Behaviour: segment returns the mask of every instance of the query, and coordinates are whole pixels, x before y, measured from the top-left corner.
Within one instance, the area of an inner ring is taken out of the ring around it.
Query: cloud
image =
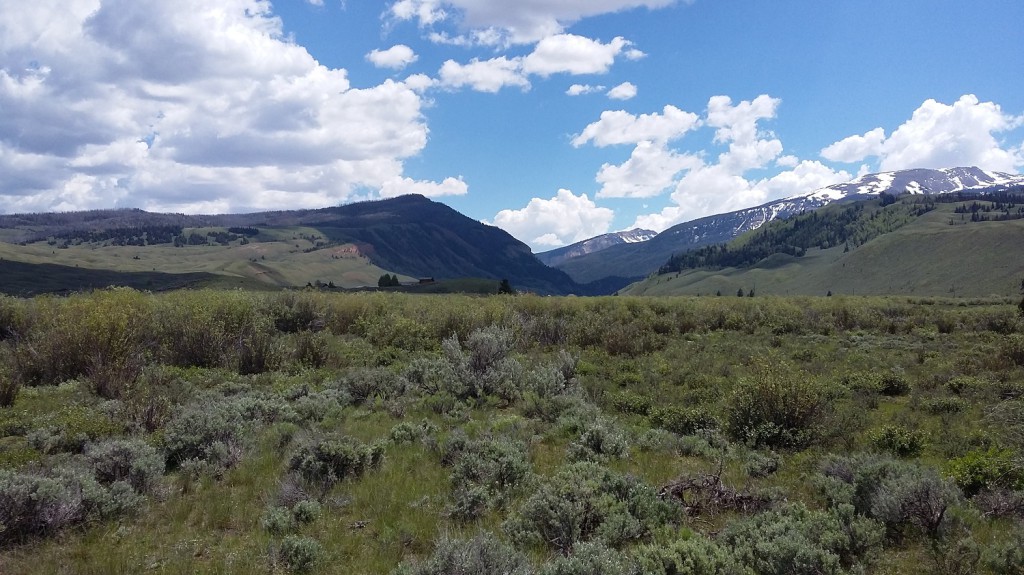
[[[429,197],[452,196],[465,195],[468,191],[468,185],[460,178],[453,178],[449,177],[440,183],[428,181],[419,181],[408,178],[397,178],[384,183],[380,192],[381,197],[394,197],[409,194],[418,194]]]
[[[472,59],[467,65],[448,59],[439,70],[440,84],[449,89],[469,87],[477,91],[495,93],[506,87],[519,87],[525,89],[530,87],[529,75],[547,77],[553,74],[564,73],[575,75],[607,73],[617,57],[629,43],[619,36],[607,44],[581,36],[561,34],[542,39],[529,55],[512,57],[500,56],[486,60]],[[588,92],[587,86],[575,85],[566,92],[570,95],[577,95]],[[620,94],[627,95],[628,88],[620,87]]]
[[[505,209],[496,214],[493,223],[528,244],[535,249],[555,247],[572,243],[607,233],[614,216],[612,209],[599,207],[584,194],[576,196],[570,190],[560,189],[552,199],[533,198],[524,209],[517,210]]]
[[[420,26],[429,27],[446,22],[463,30],[477,31],[486,30],[501,37],[500,43],[527,44],[561,33],[569,26],[583,18],[640,8],[657,9],[676,4],[679,0],[532,0],[525,2],[509,2],[502,0],[398,0],[389,7],[386,14],[392,18],[402,21],[417,21]]]
[[[610,99],[623,100],[628,100],[634,98],[637,94],[637,86],[629,82],[625,82],[610,89],[607,94]]]
[[[700,120],[697,114],[686,112],[674,106],[666,105],[661,114],[655,113],[636,116],[620,110],[603,112],[599,120],[589,125],[571,141],[576,148],[590,142],[599,147],[624,144],[637,144],[645,141],[657,143],[663,143],[679,138],[700,125]]]
[[[378,194],[385,184],[403,181],[403,161],[424,150],[428,130],[422,114],[424,78],[353,88],[345,70],[325,67],[287,37],[267,2],[256,0],[154,0],[144,3],[127,0],[41,0],[0,12],[0,110],[0,164],[5,186],[0,202],[2,212],[128,206],[177,211],[315,207]],[[436,188],[453,191],[458,188],[444,180]]]
[[[523,61],[523,72],[546,77],[556,73],[567,73],[575,75],[607,73],[614,63],[615,59],[630,43],[621,37],[617,37],[605,45],[599,41],[572,34],[560,34],[547,37],[539,41],[532,52]]]
[[[602,185],[597,197],[620,197],[647,198],[660,195],[669,190],[672,204],[658,212],[639,216],[632,226],[661,231],[680,222],[760,204],[769,200],[809,192],[826,185],[849,180],[851,175],[844,171],[836,171],[818,162],[801,161],[793,155],[782,156],[783,143],[770,132],[760,129],[761,122],[775,118],[781,100],[763,94],[752,100],[735,103],[727,96],[715,96],[709,99],[704,118],[668,105],[663,113],[635,116],[622,111],[605,111],[598,122],[590,124],[572,142],[577,146],[589,143],[599,147],[616,144],[634,144],[630,159],[619,165],[603,164],[595,179]],[[686,133],[706,126],[714,130],[713,143],[726,147],[713,162],[706,161],[706,151],[694,154],[673,148],[673,142]],[[770,177],[748,180],[748,171],[763,169],[772,164],[789,169]]]
[[[858,162],[870,156],[880,155],[886,136],[883,128],[876,128],[862,135],[852,135],[821,150],[820,155],[826,159],[837,162],[852,163]]]
[[[596,197],[624,197],[643,198],[656,196],[661,194],[675,183],[677,175],[682,171],[700,167],[702,163],[698,157],[686,154],[679,154],[662,146],[648,141],[638,142],[628,160],[620,165],[603,164],[596,177],[596,181],[603,185]]]
[[[593,85],[573,84],[567,89],[566,94],[570,96],[576,96],[598,92],[601,92],[605,90],[604,86],[596,85],[598,86]]]
[[[495,93],[508,86],[519,87],[525,90],[530,88],[530,83],[522,71],[522,63],[521,58],[509,58],[503,56],[483,61],[473,58],[470,63],[464,65],[451,60],[446,61],[442,66],[439,73],[441,85],[447,88],[457,89],[468,86],[477,91]]]
[[[992,102],[982,102],[975,96],[968,93],[949,106],[929,98],[914,113],[886,139],[883,128],[877,128],[862,136],[850,136],[825,148],[820,152],[826,159],[851,163],[862,161],[869,157],[877,157],[879,170],[886,171],[915,168],[941,168],[973,165],[990,170],[1015,172],[1024,165],[1024,156],[1021,149],[1000,142],[994,135],[1024,126],[1024,116],[1015,116],[1003,112],[999,105]]]
[[[365,58],[376,66],[380,68],[401,69],[416,61],[418,57],[410,47],[402,44],[398,44],[386,50],[372,50]]]

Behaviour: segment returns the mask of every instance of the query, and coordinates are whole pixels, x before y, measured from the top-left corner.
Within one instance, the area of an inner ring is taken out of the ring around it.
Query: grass
[[[296,410],[304,393],[326,393],[367,368],[398,376],[415,367],[444,361],[439,342],[455,332],[463,343],[474,329],[499,324],[514,333],[512,355],[523,375],[553,363],[563,348],[578,357],[578,395],[565,396],[561,416],[542,420],[526,395],[510,402],[492,396],[470,397],[444,412],[434,396],[411,385],[403,393],[330,410],[322,420],[285,417],[285,422],[248,418],[241,461],[221,474],[192,476],[172,468],[138,513],[79,525],[48,539],[33,538],[0,548],[1,573],[287,573],[275,554],[283,538],[260,527],[264,510],[279,503],[288,480],[288,458],[304,438],[343,433],[366,443],[386,440],[396,423],[428,420],[437,428],[423,441],[387,445],[382,467],[341,482],[322,497],[320,518],[294,532],[317,540],[325,551],[311,573],[390,573],[399,563],[429,556],[441,536],[468,537],[483,529],[502,535],[504,521],[532,492],[532,483],[474,521],[459,522],[448,514],[457,494],[440,446],[460,429],[470,436],[525,442],[531,474],[550,478],[564,468],[568,447],[597,413],[629,441],[629,456],[604,464],[656,488],[674,480],[723,470],[723,483],[732,489],[775,492],[777,505],[800,502],[819,510],[826,506],[814,480],[825,457],[873,451],[871,432],[889,424],[919,431],[926,437],[921,453],[903,460],[943,471],[949,459],[993,442],[1022,455],[1011,431],[989,423],[985,414],[1024,387],[1024,369],[1004,357],[1006,338],[1024,331],[1013,301],[928,298],[799,297],[711,298],[572,298],[440,296],[393,293],[261,293],[200,291],[167,295],[113,291],[37,300],[0,297],[0,334],[18,331],[0,344],[13,357],[46,338],[67,337],[46,317],[130,302],[141,325],[79,322],[69,326],[82,346],[100,341],[87,330],[140,329],[131,333],[163,333],[150,324],[167,305],[194,306],[196,321],[208,322],[230,341],[243,341],[252,325],[264,326],[277,355],[263,374],[239,375],[229,350],[211,367],[163,366],[168,375],[131,382],[125,389],[174,397],[170,415],[185,402],[225,403],[251,397]],[[754,450],[720,431],[684,437],[665,432],[667,444],[641,444],[657,425],[647,414],[617,411],[614,398],[625,391],[649,398],[654,406],[704,410],[724,422],[733,394],[765,362],[791,365],[788,376],[799,377],[829,397],[827,418],[809,446]],[[71,452],[40,453],[24,461],[38,431],[53,422],[89,414],[93,423],[114,422],[110,434],[139,436],[160,446],[166,425],[149,432],[133,427],[124,397],[107,401],[93,394],[86,368],[76,381],[56,386],[22,387],[12,407],[0,408],[0,468],[24,470],[65,465],[77,456]],[[324,366],[313,369],[292,355],[297,334],[278,332],[273,320],[289,311],[307,311],[317,318],[329,351]],[[878,548],[879,562],[865,566],[868,573],[923,573],[933,569],[926,538],[914,534]],[[727,511],[682,519],[655,531],[653,543],[668,543],[686,528],[703,537],[749,517],[741,512]],[[1020,519],[984,517],[967,499],[967,535],[983,545],[1008,539]],[[910,385],[903,395],[886,396],[871,387],[881,374],[900,373]],[[143,359],[155,369],[175,338],[145,340]],[[377,347],[370,338],[383,338],[388,325],[418,326],[417,337],[387,337],[388,348]],[[749,460],[776,457],[779,470],[760,478],[747,473]],[[966,408],[951,414],[926,410],[928,400],[962,398]],[[643,335],[649,346],[626,346],[612,328]],[[524,549],[537,567],[553,558],[545,549]],[[237,322],[240,313],[266,322]],[[959,376],[971,386],[948,384]],[[454,376],[441,371],[441,385]]]
[[[260,233],[243,246],[238,240],[227,246],[218,245],[174,247],[167,244],[148,246],[124,246],[93,244],[82,244],[59,248],[42,241],[26,245],[0,243],[0,263],[5,271],[14,274],[12,281],[4,284],[5,293],[20,295],[121,285],[156,291],[173,288],[203,286],[259,289],[303,286],[311,282],[333,283],[339,287],[374,286],[384,270],[372,264],[352,245],[320,247],[310,239],[321,235],[313,228],[287,227],[283,228],[260,228]],[[186,236],[192,232],[223,231],[223,228],[185,229]],[[405,282],[415,278],[399,277]]]

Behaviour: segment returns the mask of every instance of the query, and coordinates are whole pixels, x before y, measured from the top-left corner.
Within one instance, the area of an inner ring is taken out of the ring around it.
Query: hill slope
[[[123,284],[113,272],[206,273],[235,278],[246,278],[275,287],[301,286],[316,281],[341,287],[374,286],[383,272],[397,273],[406,283],[421,277],[440,279],[472,277],[496,280],[508,278],[515,288],[547,293],[571,293],[583,290],[562,272],[543,265],[526,246],[499,228],[485,225],[422,196],[407,196],[322,209],[205,216],[148,213],[140,210],[108,210],[55,214],[23,214],[0,217],[0,259],[31,264],[55,264],[78,268],[76,285],[62,285],[59,278],[74,277],[66,274],[48,275],[40,268],[39,277],[53,277],[48,292],[106,281]],[[94,271],[89,282],[79,277]],[[620,281],[609,292],[626,285]]]
[[[1024,276],[1024,261],[1019,258],[1019,247],[1024,244],[1024,218],[994,221],[1000,210],[972,218],[971,207],[992,208],[995,202],[965,198],[960,202],[934,202],[933,209],[925,210],[926,201],[909,197],[883,208],[878,200],[833,206],[787,221],[777,222],[732,241],[726,249],[704,250],[705,261],[695,261],[702,256],[698,252],[675,258],[657,274],[622,291],[631,295],[712,295],[735,296],[739,290],[758,295],[824,295],[828,293],[864,295],[903,294],[935,296],[1016,296]],[[857,217],[844,223],[848,230],[863,230],[863,244],[856,240],[823,242],[821,233],[803,234],[812,241],[800,243],[801,229],[814,228],[819,232],[838,229],[851,212],[857,212]],[[787,253],[783,246],[802,248],[804,255]],[[1019,204],[1009,209],[1010,217],[1020,217]],[[772,243],[779,249],[764,251],[765,244]]]
[[[975,167],[958,167],[939,170],[917,169],[869,174],[845,183],[832,185],[808,193],[770,202],[761,206],[705,217],[671,227],[645,242],[615,246],[555,264],[578,282],[591,282],[606,276],[643,277],[658,270],[672,255],[709,245],[726,242],[770,222],[817,209],[835,202],[850,202],[876,197],[883,193],[895,195],[906,194],[932,195],[962,192],[969,193],[1000,192],[1024,186],[1024,176],[985,171]]]

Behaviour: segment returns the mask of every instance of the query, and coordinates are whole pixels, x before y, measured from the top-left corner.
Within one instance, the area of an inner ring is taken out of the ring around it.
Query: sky
[[[478,220],[502,228],[540,252],[605,233],[640,227],[659,232],[677,223],[800,194],[876,171],[967,166],[1011,173],[1024,171],[1024,1],[1008,0],[274,0],[0,0],[0,213],[134,207],[161,212],[228,213],[323,207],[419,192]]]

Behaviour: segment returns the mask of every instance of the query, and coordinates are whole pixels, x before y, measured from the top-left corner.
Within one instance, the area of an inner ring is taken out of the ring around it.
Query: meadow
[[[367,573],[424,575],[454,573],[632,574],[791,573],[1024,573],[1024,321],[1017,299],[872,297],[610,297],[598,298],[201,290],[153,294],[120,287],[64,297],[0,298],[0,573]]]

